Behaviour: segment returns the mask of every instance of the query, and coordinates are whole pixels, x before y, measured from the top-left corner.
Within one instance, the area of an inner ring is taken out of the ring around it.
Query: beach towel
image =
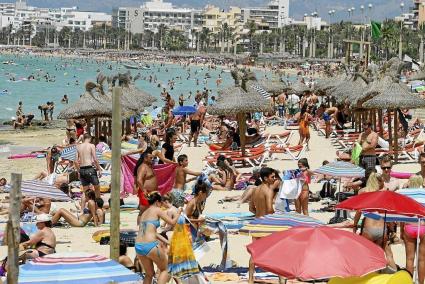
[[[352,151],[351,160],[354,161],[355,165],[359,165],[360,161],[360,157],[362,150],[362,146],[358,143],[356,142],[354,146]]]
[[[129,194],[133,194],[134,184],[134,176],[133,174],[135,166],[137,162],[135,158],[127,156],[123,156],[121,162],[121,189],[120,191],[122,199]],[[175,176],[175,172],[177,165],[173,164],[163,164],[161,165],[155,165],[154,170],[158,183],[158,190],[161,195],[164,195],[171,191],[174,184]]]
[[[337,278],[332,278],[327,284],[412,284],[412,278],[408,272],[404,271],[399,271],[394,274],[385,274],[371,273],[365,276],[361,277]]]
[[[225,269],[231,266],[231,262],[228,262],[228,234],[227,229],[222,221],[220,220],[207,217],[206,220],[205,224],[200,228],[201,233],[203,233],[203,231],[211,233],[218,233],[220,241],[220,243],[222,251],[222,258],[221,263],[220,265],[222,269]]]
[[[168,270],[171,276],[179,278],[186,278],[194,274],[199,273],[199,269],[198,262],[196,261],[192,245],[191,238],[188,226],[185,222],[185,218],[180,217],[177,223],[174,227],[173,234],[170,243],[170,247],[168,255]]]

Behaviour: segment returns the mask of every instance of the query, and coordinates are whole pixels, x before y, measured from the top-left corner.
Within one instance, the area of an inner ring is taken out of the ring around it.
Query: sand
[[[0,141],[8,141],[12,144],[7,146],[14,151],[20,151],[25,152],[26,148],[42,149],[56,144],[60,144],[65,134],[64,130],[56,129],[30,131],[26,130],[18,132],[12,131],[0,131]],[[53,228],[58,240],[57,251],[83,251],[109,256],[109,246],[103,246],[93,241],[91,237],[94,232],[104,228],[86,227],[84,228]],[[9,179],[12,172],[22,172],[24,180],[30,179],[36,174],[46,168],[46,159],[35,159],[7,160],[7,153],[0,153],[0,176]],[[306,154],[312,169],[319,167],[323,160],[334,161],[336,148],[330,142],[311,129],[310,149]],[[248,212],[248,205],[244,204],[239,208],[233,203],[218,204],[219,200],[226,196],[240,195],[239,190],[229,192],[213,192],[207,201],[204,214],[222,212]],[[238,266],[247,267],[249,256],[245,246],[251,242],[250,237],[239,235],[229,235],[229,254],[231,259],[236,262]],[[198,147],[189,147],[185,145],[181,152],[187,154],[189,158],[189,168],[200,171],[204,165],[202,159],[208,154],[207,146]],[[200,262],[202,266],[219,264],[221,259],[221,252],[218,237],[209,244],[211,249]],[[266,161],[267,165],[281,171],[298,167],[295,161],[278,159],[280,160]],[[137,228],[136,223],[137,211],[121,213],[121,228]],[[310,203],[311,216],[327,223],[334,213],[319,213],[314,210],[323,207],[320,202]],[[392,246],[396,262],[400,266],[405,267],[404,245],[398,244]],[[395,166],[395,171],[415,172],[419,170],[419,164],[400,164]],[[266,132],[277,133],[284,129],[281,127],[270,127]],[[4,245],[0,250],[0,258],[4,258],[8,250]],[[321,189],[321,184],[311,184],[311,190],[315,192]],[[70,208],[74,206],[69,203],[55,203],[59,207]],[[299,138],[297,130],[290,142],[295,145]],[[135,256],[134,248],[129,248],[129,257]],[[247,167],[243,172],[251,171]],[[134,196],[132,201],[136,202]],[[109,219],[109,213],[106,218]]]

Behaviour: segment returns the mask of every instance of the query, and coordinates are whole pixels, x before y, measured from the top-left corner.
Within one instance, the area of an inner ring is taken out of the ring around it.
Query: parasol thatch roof
[[[364,108],[373,109],[384,109],[407,108],[418,108],[425,107],[425,100],[419,96],[415,94],[410,92],[409,88],[405,85],[391,80],[384,83],[380,83],[383,85],[382,90],[379,94],[362,104]]]
[[[74,119],[94,117],[110,117],[112,113],[112,104],[108,96],[102,91],[100,89],[98,85],[92,82],[86,82],[86,91],[75,103],[64,109],[58,114],[58,119]]]
[[[356,104],[358,100],[359,100],[363,97],[365,89],[367,85],[363,79],[354,76],[348,80],[340,81],[338,85],[328,91],[328,94],[333,95],[338,103],[344,103],[348,100],[352,103]]]
[[[242,88],[233,86],[219,91],[219,97],[217,100],[216,104],[207,108],[208,114],[219,115],[235,115],[239,113],[266,112],[272,110],[270,102],[265,99],[258,93],[253,91],[245,92]]]
[[[309,87],[303,83],[299,81],[298,81],[290,86],[289,87],[289,91],[296,94],[303,94],[304,92],[308,92],[312,90]]]
[[[275,95],[280,94],[284,91],[288,89],[288,88],[287,84],[279,80],[267,79],[261,79],[263,80],[258,80],[256,83],[260,86],[265,90],[270,93],[277,94]],[[255,83],[255,81],[251,81],[249,82]]]
[[[119,84],[122,88],[122,101],[123,107],[133,111],[137,113],[143,111],[147,107],[151,106],[156,100],[153,96],[141,90],[136,87],[131,79],[130,73],[123,74],[119,74],[112,78],[108,78],[111,86],[115,85],[115,82],[117,79]],[[111,87],[110,89],[109,96],[112,97]]]

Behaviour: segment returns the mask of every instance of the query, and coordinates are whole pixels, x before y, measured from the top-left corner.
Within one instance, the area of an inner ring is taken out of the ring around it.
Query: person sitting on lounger
[[[51,228],[52,224],[50,215],[46,214],[39,214],[36,219],[36,225],[38,230],[35,234],[31,236],[30,240],[22,243],[22,247],[26,248],[34,246],[34,248],[26,252],[25,257],[32,259],[38,257],[42,257],[49,254],[55,253],[56,241],[56,237],[54,233]]]
[[[217,164],[221,178],[218,178],[220,182],[219,183],[215,183],[212,185],[212,189],[217,190],[230,190],[234,189],[235,181],[235,175],[233,170],[232,169],[225,161],[219,160]]]
[[[82,227],[86,226],[88,222],[93,221],[96,227],[104,223],[105,217],[105,213],[102,208],[104,202],[102,198],[96,198],[94,191],[91,190],[86,193],[89,200],[88,200],[87,204],[87,208],[84,208],[82,216],[75,216],[70,212],[64,208],[60,208],[54,215],[52,218],[52,223],[55,224],[63,217],[71,226],[76,227]]]

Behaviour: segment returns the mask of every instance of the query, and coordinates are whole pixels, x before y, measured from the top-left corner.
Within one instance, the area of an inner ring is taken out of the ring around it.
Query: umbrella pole
[[[35,202],[36,198],[34,197],[32,209],[32,215],[30,219],[30,223],[32,224],[33,222],[33,218],[35,211]]]
[[[395,161],[397,164],[398,160],[398,152],[397,154],[398,146],[398,115],[396,109],[394,112],[394,147],[393,145],[395,156]]]
[[[382,139],[383,137],[383,113],[381,108],[379,111],[378,109],[378,118],[379,130],[379,134]]]
[[[388,138],[389,143],[389,147],[390,153],[393,149],[392,133],[391,118],[391,112],[388,108],[387,112],[388,118],[387,124],[388,122],[388,128],[389,140]]]
[[[385,242],[386,226],[386,221],[387,211],[385,211],[384,216],[384,226],[383,230],[382,243],[382,247],[384,250],[385,252]]]
[[[421,220],[422,219],[418,218],[417,233],[416,247],[415,260],[415,268],[413,277],[414,283],[418,284],[418,271],[419,259],[418,261],[419,255],[419,250],[420,238],[419,236],[420,232]]]
[[[113,87],[113,102],[112,109],[113,107],[112,120],[112,161],[111,194],[111,202],[110,206],[111,210],[110,224],[110,258],[118,261],[119,256],[120,230],[120,197],[121,167],[121,158],[120,143],[121,137],[120,133],[121,119],[121,101],[122,91],[121,87]]]
[[[245,156],[245,143],[246,139],[245,135],[246,131],[246,124],[245,113],[238,113],[237,115],[237,119],[239,127],[239,131],[241,146],[242,156]]]

